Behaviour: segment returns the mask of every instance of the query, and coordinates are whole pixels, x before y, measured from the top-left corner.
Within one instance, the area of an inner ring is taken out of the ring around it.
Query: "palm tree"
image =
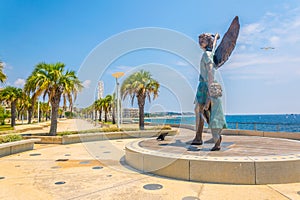
[[[0,93],[0,100],[3,101],[7,101],[5,102],[10,103],[11,111],[11,126],[13,127],[15,126],[16,110],[16,106],[18,99],[22,98],[22,89],[13,87],[11,86],[7,86],[7,87],[3,89]]]
[[[62,95],[63,95],[63,103],[64,101],[63,108],[65,109],[67,108],[66,104],[67,100],[69,102],[70,116],[73,116],[73,105],[77,97],[77,95],[79,91],[76,87],[66,87],[64,91]]]
[[[98,114],[97,110],[98,112],[97,107],[97,100],[96,100],[93,105],[94,109],[94,115],[95,113],[94,119],[96,124],[97,122],[97,112]]]
[[[111,95],[107,95],[103,100],[102,105],[103,111],[104,109],[104,113],[105,117],[104,115],[105,122],[109,121],[107,120],[108,116],[107,115],[111,109],[112,96]]]
[[[30,110],[32,106],[31,105],[31,101],[32,103],[30,96],[28,96],[28,94],[23,91],[23,95],[24,95],[21,100],[18,101],[18,104],[22,104],[23,110],[22,109],[22,114],[23,116],[26,115],[26,120],[28,120],[29,110]]]
[[[3,83],[6,81],[7,77],[3,72],[4,65],[2,61],[0,61],[0,82]]]
[[[41,122],[44,114],[44,113],[48,114],[46,112],[48,111],[45,109],[50,108],[49,103],[45,103],[40,101],[37,101],[34,106],[34,110],[38,110],[35,112],[34,111],[34,116],[38,117],[37,121],[40,122]]]
[[[21,117],[23,119],[24,114],[27,109],[29,104],[30,104],[29,98],[22,90],[22,97],[17,100],[16,108],[17,112],[17,118],[19,121]]]
[[[99,111],[99,120],[101,123],[102,117],[103,102],[104,102],[102,98],[101,99],[97,99],[94,103],[95,110],[96,112]]]
[[[115,93],[113,93],[112,98],[111,104],[112,114],[112,123],[115,124],[116,124],[116,119],[114,118],[116,118],[115,114],[116,116],[116,111],[117,101]]]
[[[84,117],[84,118],[88,119],[93,117],[90,117],[93,115],[94,109],[94,104],[91,105],[81,110],[80,112]]]
[[[45,115],[45,121],[47,121],[50,115],[49,116],[50,111],[50,107],[49,102],[41,102],[40,105],[40,110],[42,111],[43,115],[44,117]]]
[[[83,87],[81,83],[75,73],[75,71],[69,70],[65,71],[65,64],[59,62],[54,64],[39,63],[35,68],[31,75],[27,79],[25,86],[26,89],[33,94],[34,97],[38,96],[42,94],[44,98],[47,96],[51,105],[51,122],[49,135],[56,135],[57,129],[57,121],[59,106],[62,95],[66,93],[79,92]]]
[[[39,86],[37,85],[37,81],[36,79],[38,75],[37,76],[36,67],[35,69],[29,77],[28,77],[24,86],[24,92],[28,95],[30,99],[30,103],[28,109],[28,124],[31,124],[32,117],[34,113],[35,104],[39,96],[42,94],[43,90],[39,89],[38,90]]]
[[[58,109],[58,113],[57,114],[59,118],[62,118],[63,112],[64,112],[63,109],[59,108]]]
[[[149,102],[151,102],[151,94],[153,94],[153,101],[156,97],[157,98],[159,90],[158,90],[160,85],[159,84],[156,80],[152,78],[152,76],[149,72],[142,70],[140,71],[130,75],[129,77],[125,79],[121,87],[121,95],[124,100],[127,96],[130,96],[132,105],[133,105],[135,96],[137,98],[139,110],[139,128],[144,131],[144,111],[145,99],[148,97]]]

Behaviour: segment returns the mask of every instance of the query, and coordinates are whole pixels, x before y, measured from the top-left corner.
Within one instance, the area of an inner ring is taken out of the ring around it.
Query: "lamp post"
[[[116,78],[116,82],[117,90],[116,94],[117,100],[117,126],[119,129],[120,125],[120,113],[119,98],[119,85],[118,78],[122,77],[123,75],[124,77],[124,72],[117,72],[111,75]]]

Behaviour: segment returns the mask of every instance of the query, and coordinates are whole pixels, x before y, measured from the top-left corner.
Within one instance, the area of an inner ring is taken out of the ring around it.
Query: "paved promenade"
[[[69,145],[37,144],[34,150],[0,158],[0,200],[23,199],[100,199],[116,199],[127,200],[144,199],[154,200],[158,199],[187,200],[193,199],[210,200],[277,200],[300,199],[300,183],[284,184],[258,185],[241,185],[219,184],[204,183],[176,180],[149,174],[143,174],[133,169],[124,163],[124,148],[126,144],[136,139],[119,139],[117,140],[111,140],[90,142],[73,144]],[[93,124],[80,120],[66,120],[59,123],[58,130],[62,131],[73,130],[80,130],[94,128]],[[187,133],[185,129],[181,129],[181,133]],[[147,185],[149,184],[160,184],[158,185]]]
[[[74,119],[59,119],[58,122],[57,132],[70,131],[74,131],[87,130],[99,127],[99,125],[97,126],[94,125],[96,124],[90,123],[84,120]],[[24,133],[29,133],[33,134],[38,133],[48,133],[50,129],[50,121],[45,122],[30,124],[26,124],[15,126],[15,130],[17,131],[21,131],[22,135]]]

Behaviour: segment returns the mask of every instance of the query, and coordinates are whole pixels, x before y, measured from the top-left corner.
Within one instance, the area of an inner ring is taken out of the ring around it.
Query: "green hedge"
[[[60,132],[56,134],[59,136],[67,135],[78,134],[90,133],[107,132],[114,132],[131,131],[139,131],[139,129],[137,128],[118,128],[115,126],[110,126],[112,127],[107,127],[95,129],[80,131],[70,131]],[[145,130],[171,130],[171,127],[168,125],[164,125],[166,126],[158,126],[146,128]]]
[[[10,142],[19,141],[23,139],[21,135],[18,135],[14,134],[16,135],[10,135],[0,136],[0,143],[6,143]]]

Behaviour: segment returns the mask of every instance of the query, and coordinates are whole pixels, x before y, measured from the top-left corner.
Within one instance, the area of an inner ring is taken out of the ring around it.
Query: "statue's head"
[[[199,44],[201,48],[207,51],[211,51],[213,47],[214,35],[209,33],[204,33],[200,35],[199,36]]]

